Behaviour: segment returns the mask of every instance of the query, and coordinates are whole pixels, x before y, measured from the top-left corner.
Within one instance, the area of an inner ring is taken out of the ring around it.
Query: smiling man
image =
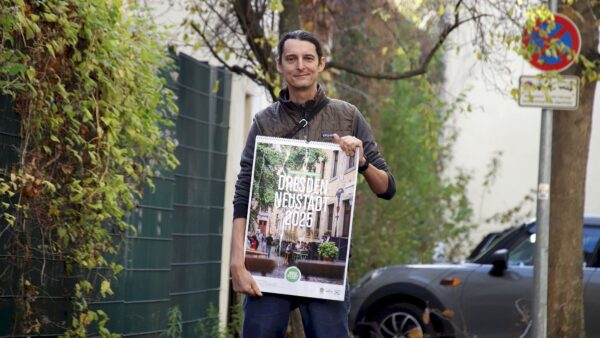
[[[319,74],[326,68],[320,42],[310,33],[303,31],[295,31],[284,34],[278,45],[278,58],[277,67],[288,87],[281,91],[279,100],[257,114],[251,127],[241,159],[241,170],[235,187],[231,263],[231,271],[234,291],[245,293],[243,334],[244,338],[285,338],[290,310],[300,308],[305,333],[307,338],[332,337],[341,338],[349,336],[347,319],[349,310],[348,291],[344,302],[266,293],[262,293],[244,263],[244,239],[256,135],[291,138],[315,141],[336,142],[347,155],[354,156],[358,148],[359,162],[359,172],[363,175],[373,193],[384,199],[391,199],[395,193],[395,181],[379,151],[370,128],[356,107],[344,101],[328,98],[318,82]]]

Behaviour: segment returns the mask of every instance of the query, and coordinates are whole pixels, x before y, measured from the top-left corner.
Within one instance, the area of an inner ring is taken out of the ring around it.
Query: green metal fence
[[[171,306],[178,306],[182,312],[184,336],[188,337],[193,336],[195,324],[204,317],[209,303],[218,306],[220,284],[222,227],[226,168],[230,89],[231,76],[222,70],[213,68],[184,54],[180,54],[179,61],[180,69],[177,88],[178,100],[180,110],[177,123],[177,157],[182,161],[175,174],[173,245],[173,253],[171,263],[171,283],[170,292]]]
[[[167,75],[169,87],[176,93],[179,112],[176,122],[177,156],[181,164],[175,171],[154,178],[155,190],[146,189],[142,200],[136,210],[129,215],[128,220],[137,230],[137,234],[126,237],[122,242],[122,249],[116,260],[125,267],[113,284],[114,295],[105,299],[93,301],[92,306],[103,310],[110,316],[109,329],[124,336],[149,337],[164,336],[168,325],[167,314],[169,308],[178,307],[183,315],[183,337],[197,337],[197,323],[206,317],[209,303],[218,308],[220,287],[220,282],[222,233],[231,79],[231,75],[224,70],[212,67],[185,54],[180,54],[175,57],[178,70]],[[8,168],[18,162],[19,122],[7,99],[0,98],[0,168]],[[0,290],[0,337],[11,337],[10,320],[14,307],[11,296]],[[50,304],[51,312],[66,319],[69,311],[67,302],[55,301]],[[41,333],[51,336],[54,331]],[[58,278],[65,279],[60,271]],[[3,256],[0,248],[0,263]]]

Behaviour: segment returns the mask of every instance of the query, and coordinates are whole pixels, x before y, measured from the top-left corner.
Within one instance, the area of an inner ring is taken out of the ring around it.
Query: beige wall
[[[247,134],[254,114],[268,105],[266,98],[265,91],[246,78],[238,75],[234,75],[232,83],[229,129],[225,200],[224,207],[222,246],[221,285],[219,310],[220,308],[220,318],[222,323],[226,323],[229,294],[229,269],[231,241],[231,228],[233,211],[233,207],[232,203],[235,189],[235,183],[240,170],[239,160],[245,143]]]
[[[475,221],[480,227],[473,233],[472,240],[477,242],[484,234],[504,227],[499,224],[488,224],[483,221],[496,213],[504,211],[515,206],[533,189],[537,187],[538,173],[541,108],[521,108],[508,94],[511,88],[518,87],[518,79],[520,75],[532,75],[538,73],[527,62],[515,55],[508,54],[506,61],[513,75],[492,74],[488,69],[484,71],[481,64],[477,63],[474,50],[463,44],[462,52],[458,55],[453,51],[446,53],[445,90],[450,98],[466,90],[466,101],[472,104],[473,112],[458,115],[453,122],[460,130],[451,167],[451,173],[456,173],[460,167],[473,174],[473,180],[468,187],[468,194],[474,205]],[[600,105],[596,104],[594,114],[586,191],[585,213],[600,214],[600,117],[598,113]],[[487,165],[498,150],[503,153],[497,179],[488,192],[483,188],[484,176],[487,171]],[[461,30],[452,38],[466,40],[472,32],[461,26]],[[600,95],[596,92],[596,102],[600,102]],[[535,217],[535,203],[532,203],[533,213]]]

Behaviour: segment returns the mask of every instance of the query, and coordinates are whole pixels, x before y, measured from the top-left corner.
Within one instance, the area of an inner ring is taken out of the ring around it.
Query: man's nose
[[[297,63],[297,68],[299,69],[303,69],[304,67],[303,60],[301,59],[299,59]]]

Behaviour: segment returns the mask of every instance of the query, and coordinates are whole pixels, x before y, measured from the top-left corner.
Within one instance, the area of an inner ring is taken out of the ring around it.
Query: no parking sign
[[[527,47],[533,46],[533,56],[529,61],[532,66],[543,71],[555,71],[559,72],[569,67],[573,62],[575,56],[579,54],[581,47],[581,35],[576,25],[566,16],[559,14],[554,14],[554,26],[551,30],[549,29],[550,21],[539,21],[531,32],[525,31],[523,35],[523,44]],[[549,53],[548,51],[553,44],[555,53]]]

